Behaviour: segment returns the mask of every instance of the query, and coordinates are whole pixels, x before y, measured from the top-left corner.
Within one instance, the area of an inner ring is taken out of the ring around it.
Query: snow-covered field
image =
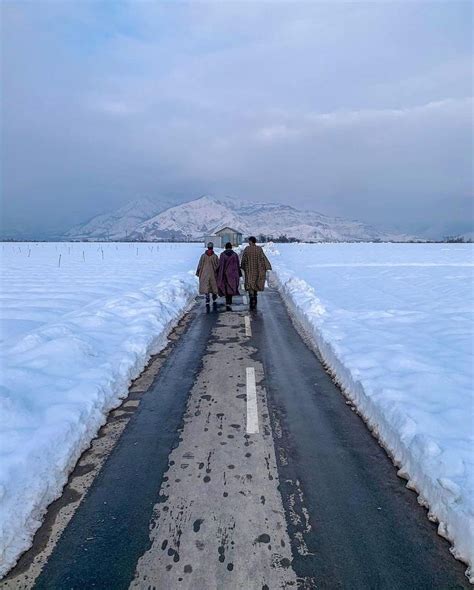
[[[48,504],[58,497],[72,467],[102,424],[108,411],[119,404],[131,380],[140,373],[150,355],[166,345],[166,336],[196,294],[195,266],[202,249],[199,244],[44,244],[2,244],[0,287],[0,345],[1,367],[0,396],[0,576],[29,545]],[[275,271],[273,275],[293,315],[309,334],[332,372],[394,458],[402,473],[440,523],[440,533],[452,540],[455,555],[472,564],[474,540],[473,261],[473,245],[372,244],[298,244],[267,247]]]
[[[473,278],[474,246],[465,244],[299,244],[266,247],[275,271],[273,275],[292,314],[310,337],[345,392],[368,422],[400,468],[400,474],[409,479],[408,485],[418,491],[421,502],[429,506],[430,517],[439,520],[439,533],[453,541],[453,554],[472,565],[474,561],[474,477]]]
[[[14,563],[19,554],[29,546],[48,504],[58,497],[72,467],[104,422],[108,411],[118,405],[127,392],[130,381],[140,373],[150,356],[165,346],[167,334],[196,294],[195,268],[202,249],[199,244],[158,244],[4,243],[1,250],[0,305],[0,349],[1,361],[0,408],[0,575],[5,573]]]

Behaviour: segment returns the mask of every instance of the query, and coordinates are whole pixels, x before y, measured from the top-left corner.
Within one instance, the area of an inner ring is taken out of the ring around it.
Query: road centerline
[[[247,434],[259,434],[258,412],[256,390],[255,373],[255,369],[252,367],[246,367],[246,379],[247,401]]]
[[[247,337],[251,337],[252,336],[252,332],[250,318],[248,315],[244,316],[245,329],[245,333]]]

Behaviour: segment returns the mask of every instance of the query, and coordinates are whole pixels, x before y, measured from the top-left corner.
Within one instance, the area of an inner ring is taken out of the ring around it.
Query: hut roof
[[[242,232],[233,228],[229,227],[230,226],[226,226],[214,232],[217,236],[218,235],[225,232],[226,231],[230,230],[231,232],[239,234],[242,234]]]

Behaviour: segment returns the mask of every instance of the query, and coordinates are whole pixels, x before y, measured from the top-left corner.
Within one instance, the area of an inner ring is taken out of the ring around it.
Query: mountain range
[[[251,235],[278,238],[282,236],[310,242],[323,241],[407,241],[414,238],[407,235],[384,232],[362,222],[327,216],[314,211],[300,210],[288,205],[273,203],[252,203],[229,198],[217,198],[206,195],[191,201],[173,206],[168,203],[157,203],[147,198],[141,198],[133,201],[113,212],[99,215],[90,220],[71,229],[64,237],[68,239],[117,240],[125,239],[150,241],[161,240],[197,240],[224,227],[229,226],[241,232],[245,236]]]
[[[125,239],[142,223],[170,207],[171,203],[164,202],[159,204],[147,198],[138,198],[128,203],[115,211],[98,215],[89,220],[74,227],[67,232],[64,237],[74,239],[96,239],[119,240]]]

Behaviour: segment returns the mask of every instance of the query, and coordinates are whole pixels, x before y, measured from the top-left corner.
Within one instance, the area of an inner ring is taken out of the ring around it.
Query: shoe
[[[232,311],[232,309],[230,305],[226,305],[226,311]]]

